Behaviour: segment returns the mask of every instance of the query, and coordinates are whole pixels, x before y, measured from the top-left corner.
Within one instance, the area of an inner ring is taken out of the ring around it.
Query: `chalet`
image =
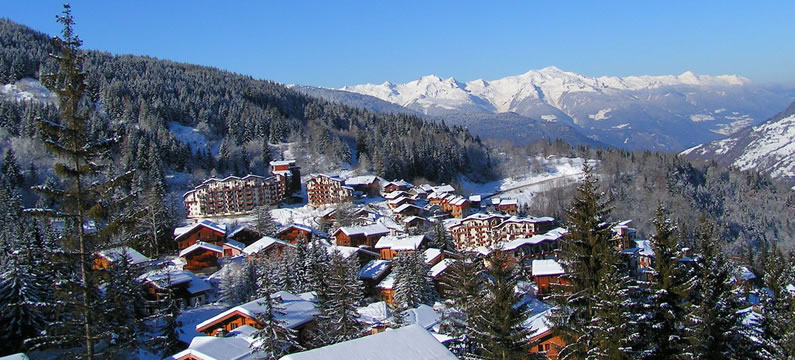
[[[421,231],[427,230],[430,226],[430,222],[426,218],[418,216],[409,216],[401,220],[406,230],[414,229]]]
[[[300,224],[292,224],[278,230],[274,236],[276,238],[292,244],[297,244],[299,240],[302,240],[308,242],[312,241],[314,237],[324,237],[323,234],[315,230],[308,226]]]
[[[457,358],[429,332],[419,325],[409,325],[404,327],[330,345],[307,351],[295,353],[284,356],[279,360],[338,360],[361,359],[399,360],[411,359],[416,360],[453,360]]]
[[[387,194],[398,191],[404,191],[402,192],[408,191],[415,187],[411,184],[403,180],[395,180],[397,181],[392,181],[385,184],[383,190],[383,194]]]
[[[205,243],[209,243],[219,245],[219,246],[225,242],[227,231],[226,225],[218,224],[208,220],[202,220],[190,226],[174,229],[175,240],[178,244],[178,249],[183,250],[200,241]]]
[[[471,208],[480,208],[482,203],[482,195],[470,195],[468,198]]]
[[[460,220],[448,227],[448,229],[458,249],[469,249],[483,246],[488,247],[502,240],[493,229],[507,218],[502,215],[476,213]]]
[[[394,272],[389,272],[376,287],[376,290],[380,299],[390,305],[394,305],[394,294],[395,276]]]
[[[427,248],[423,253],[426,265],[430,267],[434,266],[441,261],[445,259],[453,257],[457,257],[454,253],[446,250],[442,250],[435,248]]]
[[[165,358],[164,360],[214,360],[223,359],[250,360],[267,358],[269,354],[263,351],[256,351],[252,349],[262,342],[254,336],[257,329],[251,326],[245,325],[233,330],[225,336],[197,336],[192,339],[188,348],[175,354]]]
[[[552,259],[543,259],[541,260],[533,260],[532,265],[532,276],[538,288],[537,293],[539,295],[547,294],[551,292],[551,284],[566,284],[569,282],[560,276],[565,273],[561,265],[556,261]]]
[[[269,163],[272,175],[276,177],[280,180],[280,186],[279,190],[283,198],[290,194],[296,193],[301,191],[300,174],[300,167],[296,165],[296,160],[283,160],[281,161],[272,161]]]
[[[521,238],[506,242],[498,245],[503,252],[508,256],[509,261],[520,262],[527,259],[539,259],[548,258],[552,256],[555,250],[559,248],[559,241],[568,231],[560,227],[543,234],[539,234],[529,237]]]
[[[459,218],[466,216],[469,212],[470,204],[468,200],[460,196],[456,196],[449,199],[447,203],[443,205],[443,209],[448,212],[454,217]]]
[[[155,271],[142,275],[140,279],[143,282],[145,290],[145,297],[150,304],[156,304],[148,311],[153,312],[157,307],[157,303],[164,299],[171,294],[181,309],[187,306],[198,306],[205,303],[212,288],[210,284],[205,280],[198,277],[189,271],[181,270],[168,270],[166,271]]]
[[[392,324],[388,321],[392,316],[392,312],[389,306],[383,301],[377,301],[379,302],[372,303],[366,306],[357,308],[357,312],[359,316],[359,322],[369,328],[369,335],[377,334],[386,330]]]
[[[262,237],[263,235],[254,229],[251,228],[244,225],[237,225],[229,229],[226,236],[227,240],[233,240],[240,243],[244,244],[246,246],[250,245],[254,242]]]
[[[396,209],[403,205],[408,204],[413,204],[413,200],[409,198],[404,196],[401,196],[396,198],[388,200],[387,201],[388,206],[393,209]]]
[[[218,259],[224,257],[225,253],[224,244],[220,245],[217,245],[213,243],[206,243],[202,241],[197,241],[196,243],[180,251],[179,257],[184,258],[187,264],[182,269],[197,272],[213,272],[219,269]],[[232,251],[229,248],[227,250]]]
[[[380,293],[378,286],[391,271],[391,260],[372,260],[364,265],[359,272],[359,277],[364,283],[366,292],[370,296],[378,297]]]
[[[144,266],[150,263],[152,259],[150,259],[134,249],[130,247],[119,247],[115,248],[107,249],[97,253],[93,263],[92,268],[96,270],[103,269],[109,269],[116,264],[126,259],[130,265],[137,266]]]
[[[617,223],[612,229],[614,237],[617,241],[617,246],[616,250],[621,251],[627,249],[634,248],[635,243],[634,242],[637,234],[637,230],[628,226],[632,220],[627,220]]]
[[[445,285],[448,279],[446,277],[446,273],[450,266],[454,264],[457,260],[450,258],[445,258],[434,265],[430,268],[428,274],[432,279],[437,292],[442,297],[446,296],[448,291]]]
[[[346,259],[353,257],[357,258],[360,269],[362,268],[371,261],[379,259],[380,257],[378,253],[361,247],[340,246],[334,245],[330,245],[324,242],[321,246],[325,246],[327,251],[330,255],[337,253]]]
[[[393,210],[393,212],[396,216],[397,219],[402,219],[410,217],[419,215],[423,209],[420,207],[410,203],[404,203]]]
[[[357,247],[363,245],[373,247],[378,241],[382,237],[390,233],[390,230],[381,224],[372,224],[374,225],[360,226],[353,226],[341,227],[335,231],[332,235],[336,241],[336,245],[343,246],[350,246]]]
[[[346,186],[341,178],[322,174],[313,174],[310,179],[306,182],[306,188],[309,205],[316,207],[333,204],[348,203],[352,201],[354,191],[352,187]]]
[[[283,187],[282,180],[275,176],[265,177],[254,175],[248,175],[242,178],[231,176],[223,179],[211,178],[184,194],[183,199],[188,219],[217,216],[237,216],[250,214],[256,207],[266,205],[274,205],[280,203],[285,195],[279,190]]]
[[[288,249],[293,249],[297,246],[288,242],[276,239],[268,236],[264,236],[259,240],[246,247],[241,252],[250,260],[257,258],[279,257]]]
[[[349,178],[345,180],[345,185],[351,187],[355,192],[367,195],[368,196],[376,196],[380,194],[381,187],[381,183],[380,179],[376,176],[370,175],[365,176],[360,176]]]
[[[545,310],[531,315],[525,323],[528,330],[531,335],[530,343],[535,345],[528,350],[532,354],[536,354],[544,356],[548,359],[557,360],[559,352],[565,345],[564,340],[558,335],[554,334],[547,319],[551,311],[547,307]]]
[[[518,201],[515,199],[500,199],[499,203],[495,205],[497,210],[498,211],[505,214],[512,215],[516,215],[518,212]]]
[[[429,193],[425,190],[420,187],[414,187],[407,192],[407,196],[415,200],[426,199]]]
[[[414,251],[422,249],[429,241],[428,237],[424,235],[417,235],[413,236],[383,236],[375,245],[375,249],[380,251],[381,259],[391,259],[395,257],[398,252],[409,251]]]
[[[238,328],[247,325],[258,329],[262,327],[257,318],[266,308],[262,298],[236,306],[198,324],[195,331],[210,336],[216,336],[220,332],[229,333]],[[305,330],[318,313],[316,306],[313,302],[285,291],[280,291],[271,295],[272,301],[276,302],[281,309],[277,311],[272,311],[272,315],[287,328],[298,332],[299,340],[306,339]]]

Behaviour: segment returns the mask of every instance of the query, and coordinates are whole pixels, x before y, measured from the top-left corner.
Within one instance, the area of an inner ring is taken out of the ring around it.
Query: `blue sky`
[[[679,74],[689,70],[701,74],[739,74],[757,82],[795,82],[795,51],[792,22],[795,17],[795,1],[573,1],[293,1],[168,1],[72,1],[78,31],[87,49],[97,49],[119,54],[136,54],[211,66],[278,82],[333,87],[363,83],[406,82],[430,74],[466,81],[480,78],[491,80],[552,65],[588,76]],[[3,2],[0,15],[51,35],[60,31],[53,18],[61,11],[61,2],[47,0]]]

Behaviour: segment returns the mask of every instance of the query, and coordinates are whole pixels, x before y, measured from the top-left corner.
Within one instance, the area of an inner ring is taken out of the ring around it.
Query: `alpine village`
[[[69,4],[57,18],[61,33],[53,37],[0,18],[0,83],[35,87],[44,98],[0,98],[0,205],[3,209],[0,221],[0,359],[171,359],[175,360],[274,359],[292,360],[351,359],[795,359],[795,196],[789,184],[766,175],[663,152],[639,151],[545,139],[523,146],[483,140],[463,127],[403,113],[376,112],[317,98],[282,85],[202,66],[83,49]]]

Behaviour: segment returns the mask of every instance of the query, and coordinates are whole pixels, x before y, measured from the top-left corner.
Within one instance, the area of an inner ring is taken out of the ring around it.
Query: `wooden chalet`
[[[351,187],[356,192],[364,195],[371,196],[376,196],[380,194],[381,190],[381,182],[379,177],[371,175],[367,175],[365,176],[358,176],[346,179],[345,181],[345,185]]]
[[[533,259],[543,259],[552,257],[554,253],[559,247],[559,240],[568,232],[562,228],[556,228],[544,234],[534,235],[530,237],[520,238],[498,245],[511,262],[520,262]]]
[[[359,272],[359,278],[363,281],[367,295],[373,297],[382,298],[380,289],[378,287],[379,285],[390,272],[391,270],[391,260],[372,260],[364,265]]]
[[[536,344],[528,350],[532,354],[536,354],[544,356],[548,359],[557,360],[560,351],[566,344],[564,340],[559,336],[553,333],[552,329],[546,329],[536,335],[532,336],[530,342]]]
[[[372,224],[374,225],[360,226],[352,226],[342,227],[338,229],[332,234],[338,246],[349,246],[356,247],[364,245],[372,247],[377,243],[380,238],[390,233],[390,230],[381,224]]]
[[[243,244],[246,246],[250,245],[254,242],[262,237],[263,235],[254,229],[244,225],[237,225],[227,232],[227,240],[233,240]]]
[[[183,250],[195,244],[200,241],[206,243],[214,244],[219,246],[225,242],[227,234],[227,230],[226,225],[217,224],[208,220],[202,220],[188,227],[178,228],[174,230],[175,240],[178,244],[178,250]]]
[[[144,297],[148,302],[147,307],[150,312],[154,312],[162,305],[160,301],[166,299],[171,293],[180,308],[200,306],[205,303],[212,288],[210,284],[205,280],[198,277],[189,271],[181,270],[172,270],[170,271],[154,271],[143,275],[141,279],[144,285],[145,292]]]
[[[395,279],[394,272],[389,272],[376,286],[377,296],[383,301],[389,305],[394,305],[394,291]]]
[[[265,351],[259,351],[252,349],[258,344],[258,340],[255,336],[257,329],[251,326],[245,325],[233,330],[224,336],[196,336],[192,339],[188,348],[175,354],[165,358],[164,360],[215,360],[224,359],[245,360],[266,359],[271,355]]]
[[[274,237],[283,241],[293,244],[297,244],[300,239],[306,242],[311,242],[313,238],[321,234],[308,226],[300,224],[292,224],[278,230]]]
[[[617,223],[612,229],[615,240],[619,240],[616,243],[616,251],[622,251],[622,250],[634,248],[636,244],[634,243],[635,238],[636,240],[637,230],[628,226],[633,220],[628,220]]]
[[[396,209],[405,204],[413,204],[413,200],[407,197],[403,196],[400,196],[393,199],[386,200],[388,205],[391,209]]]
[[[421,231],[427,230],[430,226],[430,221],[423,217],[419,216],[408,216],[402,220],[402,222],[407,231],[413,229]]]
[[[551,291],[551,286],[554,284],[568,284],[568,281],[564,278],[562,276],[565,272],[561,265],[552,259],[543,259],[539,260],[533,260],[532,265],[532,276],[538,288],[537,293],[539,295],[549,294]]]
[[[398,191],[408,191],[414,187],[412,184],[407,182],[403,180],[398,180],[389,182],[384,185],[383,193],[386,194]]]
[[[410,251],[417,251],[423,249],[431,241],[426,235],[404,236],[383,236],[375,245],[375,249],[379,251],[382,259],[393,259],[399,252]]]
[[[418,216],[423,210],[422,208],[411,203],[405,203],[392,210],[398,220],[406,218],[413,216]]]
[[[223,245],[217,245],[213,243],[206,243],[202,241],[197,241],[196,243],[180,251],[179,256],[185,259],[186,264],[182,269],[194,272],[213,272],[219,269],[218,259],[224,257],[225,250]],[[231,254],[233,249],[229,248],[227,249]]]
[[[94,270],[109,269],[122,261],[126,258],[129,264],[135,266],[144,266],[150,263],[152,259],[150,259],[131,247],[119,247],[115,248],[107,249],[96,253],[92,267]]]
[[[234,307],[196,325],[196,331],[209,336],[215,336],[221,331],[225,333],[231,332],[237,328],[247,325],[259,329],[263,327],[257,319],[257,315],[265,312],[265,306],[261,298],[253,301]],[[306,339],[305,331],[318,313],[316,306],[312,301],[285,291],[274,292],[271,297],[282,309],[271,314],[287,328],[297,331],[300,339]]]
[[[285,252],[291,249],[295,249],[296,245],[290,243],[285,241],[273,238],[274,237],[265,236],[245,248],[241,251],[248,259],[250,261],[259,258],[280,257]]]
[[[447,275],[447,270],[457,261],[452,258],[444,258],[430,268],[428,273],[432,280],[435,288],[438,294],[443,297],[447,297],[449,290],[445,284],[448,280]]]

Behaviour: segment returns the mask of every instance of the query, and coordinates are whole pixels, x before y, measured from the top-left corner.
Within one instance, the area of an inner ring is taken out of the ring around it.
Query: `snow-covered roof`
[[[516,199],[502,199],[499,203],[500,206],[505,206],[518,205],[518,200]]]
[[[433,190],[438,193],[450,193],[455,192],[455,189],[450,185],[442,184],[444,185],[433,187]]]
[[[369,185],[375,183],[378,179],[376,176],[372,175],[366,175],[364,176],[358,176],[349,178],[345,180],[345,184],[349,186]]]
[[[385,236],[379,239],[375,246],[376,249],[388,248],[392,250],[399,251],[414,250],[418,249],[427,238],[425,235],[415,235],[411,236]]]
[[[384,195],[384,198],[388,200],[391,200],[400,197],[405,197],[406,193],[405,191],[394,191]]]
[[[142,279],[148,282],[160,289],[165,289],[174,286],[186,283],[189,283],[186,289],[190,294],[195,294],[210,290],[211,286],[207,281],[198,277],[189,271],[185,270],[171,270],[163,271],[157,270],[140,276]]]
[[[390,272],[377,286],[377,288],[386,290],[393,289],[395,282],[395,274],[394,272]]]
[[[428,221],[426,218],[418,216],[410,216],[401,221],[407,224],[412,222],[416,220],[419,220],[427,222]]]
[[[296,246],[287,242],[267,236],[265,236],[250,245],[245,247],[242,251],[247,255],[251,255],[259,252],[266,249],[270,248],[271,246],[278,245],[293,247],[297,247]]]
[[[296,163],[296,160],[279,160],[277,161],[271,161],[268,163],[272,166],[283,166],[288,165],[286,166],[293,165]]]
[[[309,232],[316,236],[325,237],[329,236],[325,233],[314,229],[307,225],[295,223],[288,225],[281,228],[276,232],[275,236],[278,236],[292,229],[300,229],[298,230]]]
[[[340,231],[349,236],[356,235],[360,235],[369,236],[389,233],[389,229],[383,225],[379,223],[370,225],[362,226],[354,226],[340,227],[335,233]]]
[[[561,232],[551,231],[543,234],[534,235],[528,238],[521,238],[517,239],[504,243],[500,244],[502,250],[511,251],[525,245],[533,245],[538,244],[545,241],[554,241],[559,240],[562,235]]]
[[[552,259],[545,259],[541,260],[537,259],[532,261],[532,276],[541,276],[560,275],[564,273],[564,270],[560,264],[556,261]]]
[[[357,253],[363,253],[374,257],[378,257],[379,255],[378,253],[365,249],[358,247],[345,246],[331,245],[327,245],[326,248],[328,253],[331,254],[337,252],[344,258],[348,258],[353,255]]]
[[[201,242],[203,241],[197,241],[196,243],[184,249],[179,253],[179,257],[183,257],[188,254],[198,249],[203,249],[219,253],[224,253],[222,247],[211,243]]]
[[[390,181],[389,184],[391,184],[402,187],[406,187],[410,188],[414,187],[413,184],[410,183],[402,179],[398,180]]]
[[[357,308],[357,312],[359,315],[359,321],[368,324],[372,325],[382,323],[392,316],[392,312],[387,304],[383,301],[379,301],[368,305],[364,307]]]
[[[651,245],[649,241],[647,240],[635,240],[636,246],[639,250],[638,254],[642,256],[652,257],[656,256]]]
[[[441,261],[429,269],[429,275],[433,278],[437,277],[456,261],[455,259],[450,258],[446,258]]]
[[[313,317],[318,314],[314,303],[285,291],[280,291],[271,295],[272,299],[277,302],[282,309],[278,311],[273,312],[274,317],[281,322],[286,327],[292,329],[312,321]],[[219,314],[196,325],[196,330],[200,332],[209,326],[231,314],[238,312],[243,314],[251,318],[256,318],[257,314],[261,313],[266,310],[262,298],[231,308]]]
[[[426,264],[430,264],[433,260],[434,259],[440,255],[441,255],[442,251],[442,250],[435,248],[428,248],[423,253],[425,261]]]
[[[470,202],[481,202],[482,200],[482,195],[470,195],[468,199],[469,199]]]
[[[410,199],[404,196],[399,196],[401,197],[398,197],[388,200],[388,204],[391,205],[396,205],[401,203],[405,201],[410,201]]]
[[[253,230],[244,225],[237,225],[227,232],[227,238],[232,238],[239,233],[245,230],[252,231],[254,231]]]
[[[192,225],[183,227],[179,227],[174,230],[174,235],[176,239],[177,239],[199,227],[205,227],[225,235],[227,230],[227,226],[223,224],[218,224],[213,222],[209,220],[202,220]]]
[[[402,313],[407,324],[416,324],[426,329],[430,329],[436,325],[441,321],[441,317],[439,313],[435,311],[432,307],[425,304],[420,304],[418,307],[405,310]]]
[[[547,305],[537,299],[533,299],[528,305],[529,316],[522,326],[529,330],[530,336],[538,336],[551,329],[550,323],[547,319],[551,312],[551,308]]]
[[[131,247],[118,247],[100,251],[98,254],[101,257],[106,259],[112,263],[122,260],[125,255],[129,260],[131,264],[136,265],[144,263],[151,261],[150,259]]]
[[[165,360],[174,360],[184,358],[188,356],[204,360],[240,360],[259,359],[267,357],[267,353],[263,352],[256,352],[252,351],[252,343],[258,342],[251,336],[246,336],[241,334],[236,336],[221,337],[211,336],[198,336],[193,338],[188,348],[180,352],[166,358]],[[246,327],[251,328],[250,326],[244,326],[240,328]]]
[[[396,208],[395,208],[393,212],[396,213],[401,213],[406,210],[413,207],[419,210],[423,209],[413,204],[407,203],[405,204],[403,204]]]
[[[15,354],[9,355],[1,357],[0,356],[0,360],[29,360],[29,358],[26,354],[22,353],[17,353]]]
[[[432,336],[429,332],[418,325],[409,325],[398,329],[387,331],[303,352],[295,353],[284,356],[279,360],[369,360],[373,359],[388,360],[452,360],[457,359],[449,350]]]
[[[739,281],[749,281],[755,279],[756,279],[756,275],[746,266],[741,266],[738,268],[737,275],[734,277]]]
[[[359,275],[359,279],[368,279],[372,280],[380,278],[381,276],[391,268],[391,261],[387,260],[371,260],[360,270]]]
[[[243,251],[245,249],[246,245],[243,243],[235,240],[229,239],[227,239],[224,245],[227,246]]]

